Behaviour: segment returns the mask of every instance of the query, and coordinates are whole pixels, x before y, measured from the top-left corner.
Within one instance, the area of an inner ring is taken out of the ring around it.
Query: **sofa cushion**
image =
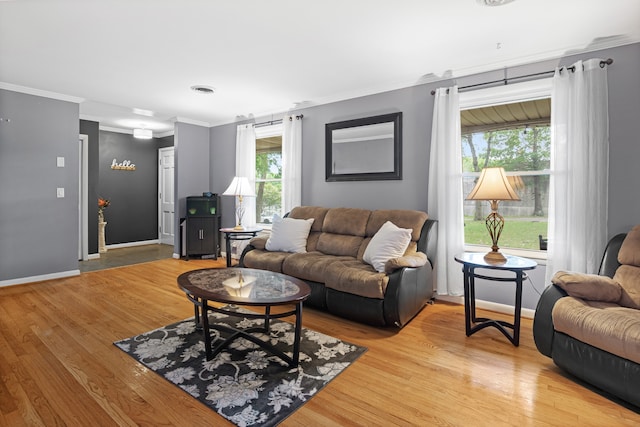
[[[265,248],[270,251],[278,251],[299,253],[300,252],[306,252],[307,240],[314,219],[304,219],[284,218],[284,219],[274,214],[274,218],[270,235],[266,243]]]
[[[311,229],[312,232],[318,232],[322,231],[322,227],[324,222],[324,218],[329,210],[329,208],[318,207],[314,206],[299,206],[294,208],[289,212],[288,218],[300,219],[314,219]]]
[[[412,230],[398,227],[390,221],[386,221],[369,242],[363,255],[364,262],[372,265],[377,272],[385,272],[385,265],[389,259],[401,257],[405,252],[411,239]]]
[[[357,257],[358,253],[363,241],[363,237],[322,232],[320,235],[317,242],[316,249],[324,254],[340,256],[346,256]]]
[[[371,265],[363,263],[355,259],[350,260],[343,260],[329,264],[326,269],[324,278],[326,287],[332,289],[343,292],[370,298],[383,299],[389,279],[385,273],[376,272]]]
[[[420,237],[424,223],[428,219],[428,215],[424,212],[420,211],[395,209],[397,210],[376,210],[372,212],[366,227],[366,236],[374,236],[376,233],[385,222],[390,221],[398,227],[412,230],[411,239],[413,241],[417,241]]]
[[[330,255],[326,255],[315,250],[314,252],[300,253],[293,254],[285,259],[282,266],[282,273],[305,280],[324,283],[326,275],[326,270],[330,263],[353,259],[352,257],[343,257]]]
[[[637,309],[622,307],[614,303],[586,301],[579,298],[565,297],[557,301],[552,311],[554,329],[578,340],[623,358],[640,363],[640,317]]]
[[[336,234],[356,236],[364,237],[368,221],[372,211],[355,208],[332,208],[326,214],[322,228],[322,232]]]
[[[246,253],[243,258],[243,266],[247,268],[262,269],[282,273],[282,265],[285,259],[294,254],[287,252],[273,252],[259,249],[255,249]]]
[[[371,211],[354,208],[332,208],[326,214],[322,228],[322,232],[319,237],[317,242],[316,249],[321,252],[332,255],[357,257],[360,248],[364,238],[366,227]]]
[[[551,280],[555,284],[560,287],[571,296],[593,301],[613,302],[617,303],[621,297],[622,289],[618,282],[606,276],[562,271],[557,271]]]
[[[618,255],[618,260],[621,265],[630,265],[640,267],[640,225],[636,225],[626,236],[620,248]]]
[[[622,290],[622,294],[619,301],[620,305],[636,309],[640,309],[640,267],[629,265],[621,265],[616,271],[613,279],[620,283]]]
[[[307,252],[312,252],[317,250],[317,243],[321,232],[324,219],[330,208],[326,208],[314,206],[298,206],[291,210],[288,216],[289,218],[300,219],[308,219],[313,218],[314,220],[307,241],[307,246],[306,248]]]

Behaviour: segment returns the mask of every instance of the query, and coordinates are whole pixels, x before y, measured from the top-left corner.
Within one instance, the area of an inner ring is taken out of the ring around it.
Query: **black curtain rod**
[[[483,86],[487,86],[494,85],[498,83],[502,83],[505,85],[514,80],[524,79],[528,78],[545,76],[554,74],[555,70],[548,71],[513,77],[508,78],[506,77],[502,79],[486,82],[470,85],[463,86],[459,88],[459,93],[466,89],[470,89]],[[611,65],[613,63],[613,59],[609,58],[609,59],[600,61],[600,67],[603,68],[607,65]],[[560,72],[564,68],[572,72],[575,72],[575,66],[568,67],[564,67],[560,68]],[[432,90],[430,95],[435,95],[436,91]]]
[[[276,120],[272,120],[264,122],[254,124],[254,127],[259,127],[268,126],[276,124],[279,124],[283,122],[283,119],[278,119]],[[300,120],[304,117],[303,114],[301,114],[295,116],[296,120]],[[289,118],[290,122],[294,116],[290,116]]]

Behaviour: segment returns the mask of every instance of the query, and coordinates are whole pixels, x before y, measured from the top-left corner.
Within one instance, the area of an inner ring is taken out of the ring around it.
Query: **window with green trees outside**
[[[506,220],[499,244],[501,248],[540,250],[546,249],[551,137],[550,132],[550,98],[535,100],[470,109],[461,111],[462,158],[463,176],[463,198],[467,196],[473,188],[482,169],[486,167],[504,167],[511,184],[520,197],[520,201],[500,201],[498,211]],[[464,200],[465,244],[491,246],[491,241],[485,225],[485,218],[491,211],[488,201],[470,201]]]

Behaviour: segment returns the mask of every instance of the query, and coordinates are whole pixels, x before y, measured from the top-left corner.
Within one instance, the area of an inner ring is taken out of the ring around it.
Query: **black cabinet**
[[[210,196],[195,196],[187,197],[186,238],[186,254],[187,259],[192,255],[212,255],[214,259],[217,259],[220,249],[220,230],[221,223],[218,194],[214,194]]]

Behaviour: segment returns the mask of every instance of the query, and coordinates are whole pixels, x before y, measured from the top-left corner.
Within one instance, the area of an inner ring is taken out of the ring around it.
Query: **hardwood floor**
[[[0,426],[131,426],[196,426],[231,425],[213,411],[135,361],[113,345],[115,341],[192,316],[193,308],[176,284],[176,277],[182,272],[198,268],[224,265],[224,261],[167,259],[132,266],[86,273],[76,277],[10,287],[0,289]],[[368,352],[297,411],[283,422],[282,426],[426,426],[430,425],[453,426],[575,426],[630,426],[640,424],[639,410],[609,399],[567,377],[547,358],[538,353],[532,340],[531,319],[522,319],[521,347],[514,347],[496,330],[489,328],[467,338],[464,333],[464,314],[462,306],[437,302],[427,307],[402,331],[376,328],[351,322],[309,308],[305,309],[303,326],[368,347]]]

